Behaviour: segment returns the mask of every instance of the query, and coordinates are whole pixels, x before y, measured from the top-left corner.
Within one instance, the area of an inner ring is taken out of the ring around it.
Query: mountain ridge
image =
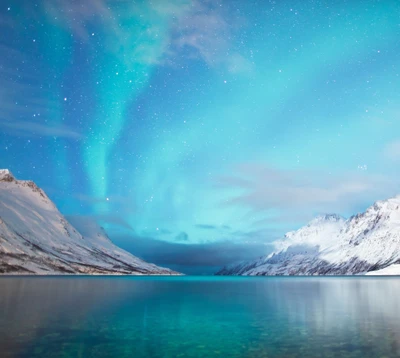
[[[375,271],[390,273],[399,272],[398,267],[393,265],[400,263],[400,195],[390,199],[377,201],[364,212],[352,216],[346,220],[338,215],[332,214],[316,217],[306,225],[294,231],[289,232],[281,239],[274,242],[275,250],[270,254],[252,261],[226,266],[215,274],[220,275],[332,275],[371,274]],[[391,266],[392,270],[381,271]]]
[[[83,234],[64,217],[42,189],[32,181],[17,180],[9,170],[3,168],[0,172],[0,273],[7,274],[114,274],[149,275],[153,274],[162,275],[174,275],[179,273],[146,262],[121,249],[112,243],[103,229],[92,223],[92,228]]]

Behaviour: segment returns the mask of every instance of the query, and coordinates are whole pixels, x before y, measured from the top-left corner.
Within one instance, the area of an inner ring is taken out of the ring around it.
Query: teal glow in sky
[[[267,243],[300,226],[317,214],[333,212],[347,216],[363,209],[374,201],[400,193],[399,177],[400,171],[400,41],[400,3],[396,1],[232,1],[186,0],[162,1],[86,0],[10,1],[0,3],[0,166],[9,168],[20,178],[34,180],[45,189],[64,214],[93,216],[106,227],[116,242],[160,264],[177,265],[218,266],[234,260],[269,253]],[[169,253],[161,257],[155,250],[165,250]]]

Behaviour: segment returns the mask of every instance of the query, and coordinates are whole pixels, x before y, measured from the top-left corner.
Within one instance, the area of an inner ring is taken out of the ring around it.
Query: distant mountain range
[[[253,261],[231,265],[220,270],[216,275],[350,275],[357,274],[380,275],[400,275],[400,196],[384,201],[377,202],[363,213],[353,216],[347,220],[337,215],[328,215],[317,217],[308,224],[296,231],[287,233],[282,239],[273,243],[275,248],[272,254]]]
[[[105,231],[94,222],[85,220],[81,218],[72,218],[74,226],[60,213],[54,204],[47,196],[34,182],[16,180],[9,170],[0,170],[0,273],[7,274],[97,274],[170,275],[179,274],[171,270],[147,263],[114,245],[108,237]]]

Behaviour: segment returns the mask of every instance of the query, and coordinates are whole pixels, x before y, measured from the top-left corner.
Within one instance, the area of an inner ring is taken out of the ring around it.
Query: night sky
[[[305,0],[289,1],[225,0],[155,0],[151,1],[105,0],[0,0],[0,167],[9,169],[20,179],[32,179],[45,190],[63,214],[85,216],[103,225],[115,243],[147,260],[189,273],[211,273],[227,263],[268,254],[271,250],[270,242],[301,226],[317,214],[336,213],[347,216],[363,210],[375,201],[400,193],[400,1]]]

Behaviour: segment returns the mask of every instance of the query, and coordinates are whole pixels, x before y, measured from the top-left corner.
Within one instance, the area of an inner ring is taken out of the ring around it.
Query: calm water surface
[[[400,278],[349,277],[345,278],[315,278],[167,277],[2,277],[0,281],[0,357],[255,357],[400,357]]]

